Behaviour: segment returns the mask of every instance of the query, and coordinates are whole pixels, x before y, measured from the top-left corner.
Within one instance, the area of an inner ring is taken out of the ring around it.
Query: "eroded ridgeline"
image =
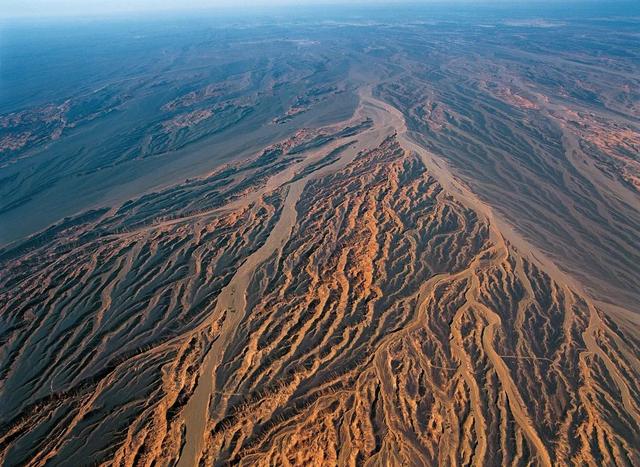
[[[0,431],[3,458],[33,466],[62,459],[82,464],[79,452],[91,452],[90,462],[124,465],[168,465],[182,463],[265,465],[270,464],[493,464],[639,463],[640,352],[636,324],[604,315],[585,295],[514,242],[485,209],[432,158],[408,141],[400,114],[364,92],[356,119],[322,136],[303,134],[243,165],[124,205],[121,209],[79,217],[17,249],[3,252],[3,262],[13,273],[3,276],[2,317],[9,331],[3,345],[2,400],[11,409]],[[42,358],[32,368],[27,348]]]
[[[297,205],[298,219],[284,248],[255,272],[248,299],[248,312],[224,356],[223,371],[217,374],[225,403],[209,424],[204,464],[327,464],[376,461],[394,464],[530,463],[548,465],[576,462],[638,463],[638,363],[637,330],[631,323],[614,324],[557,272],[549,275],[532,256],[519,254],[496,228],[454,198],[425,170],[424,159],[404,150],[397,141],[401,134],[362,154],[340,171],[309,182]]]
[[[355,119],[347,124],[315,130],[303,130],[246,161],[230,164],[211,174],[128,202],[118,208],[93,211],[68,219],[23,242],[0,251],[0,321],[2,328],[0,371],[0,459],[7,464],[36,465],[60,460],[77,465],[106,462],[122,464],[178,461],[183,437],[182,414],[197,385],[207,355],[234,310],[216,311],[217,299],[247,259],[262,249],[282,218],[285,201],[292,191],[284,183],[303,170],[318,170],[347,150],[349,138],[371,126],[369,122]]]

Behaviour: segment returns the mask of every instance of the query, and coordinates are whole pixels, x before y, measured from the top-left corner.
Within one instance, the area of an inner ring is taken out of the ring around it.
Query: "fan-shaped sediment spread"
[[[561,465],[565,464],[630,465],[640,464],[640,373],[638,323],[634,315],[608,311],[500,218],[448,170],[446,163],[411,140],[400,112],[372,95],[370,87],[361,89],[359,109],[351,120],[313,132],[302,132],[248,160],[227,166],[211,174],[131,201],[116,209],[92,211],[67,220],[1,253],[2,340],[0,457],[6,464],[222,465]]]

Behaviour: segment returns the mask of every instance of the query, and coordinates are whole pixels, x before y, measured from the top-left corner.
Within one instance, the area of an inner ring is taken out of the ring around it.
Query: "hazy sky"
[[[0,0],[0,16],[4,17],[85,15],[89,16],[113,13],[148,11],[162,11],[224,8],[240,11],[258,6],[263,8],[271,6],[296,5],[338,4],[352,3],[356,4],[383,3],[466,3],[509,3],[518,2],[522,0],[347,0],[204,0]]]
[[[347,3],[339,0],[205,0],[55,0],[0,0],[0,15],[5,17],[28,16],[88,15],[122,12],[139,11],[159,11],[228,8],[240,10],[257,6],[261,7],[289,5],[306,5],[336,3]],[[373,0],[377,3],[385,3],[398,2],[403,0]],[[348,3],[364,3],[364,0],[352,0]]]

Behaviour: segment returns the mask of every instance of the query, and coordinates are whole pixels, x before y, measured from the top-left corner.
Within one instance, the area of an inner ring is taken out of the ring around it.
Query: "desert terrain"
[[[480,11],[457,16],[436,9],[399,11],[381,8],[365,12],[309,13],[287,20],[164,21],[78,29],[71,38],[56,35],[55,61],[30,83],[16,78],[27,64],[7,51],[4,81],[13,92],[0,105],[0,462],[6,466],[428,465],[640,465],[640,46],[640,16],[612,16],[593,10],[541,17],[528,11]],[[55,93],[44,84],[72,67],[79,36],[99,57],[91,74],[71,76]],[[7,43],[23,40],[18,26],[4,29]],[[115,50],[101,50],[103,37],[109,37]]]

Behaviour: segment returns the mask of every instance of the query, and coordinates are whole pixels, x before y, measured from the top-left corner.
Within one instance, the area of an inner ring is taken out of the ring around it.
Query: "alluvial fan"
[[[116,71],[98,90],[0,116],[0,224],[30,213],[26,224],[0,230],[0,291],[0,464],[9,466],[84,465],[148,466],[423,465],[640,465],[640,159],[640,54],[627,43],[637,37],[637,19],[619,24],[619,31],[599,21],[567,23],[506,19],[496,24],[360,21],[340,23],[306,20],[291,25],[291,35],[265,24],[183,33],[176,25],[174,43],[152,48],[158,63],[141,62],[142,76]],[[65,192],[77,183],[77,199]],[[32,235],[52,219],[63,219]]]

